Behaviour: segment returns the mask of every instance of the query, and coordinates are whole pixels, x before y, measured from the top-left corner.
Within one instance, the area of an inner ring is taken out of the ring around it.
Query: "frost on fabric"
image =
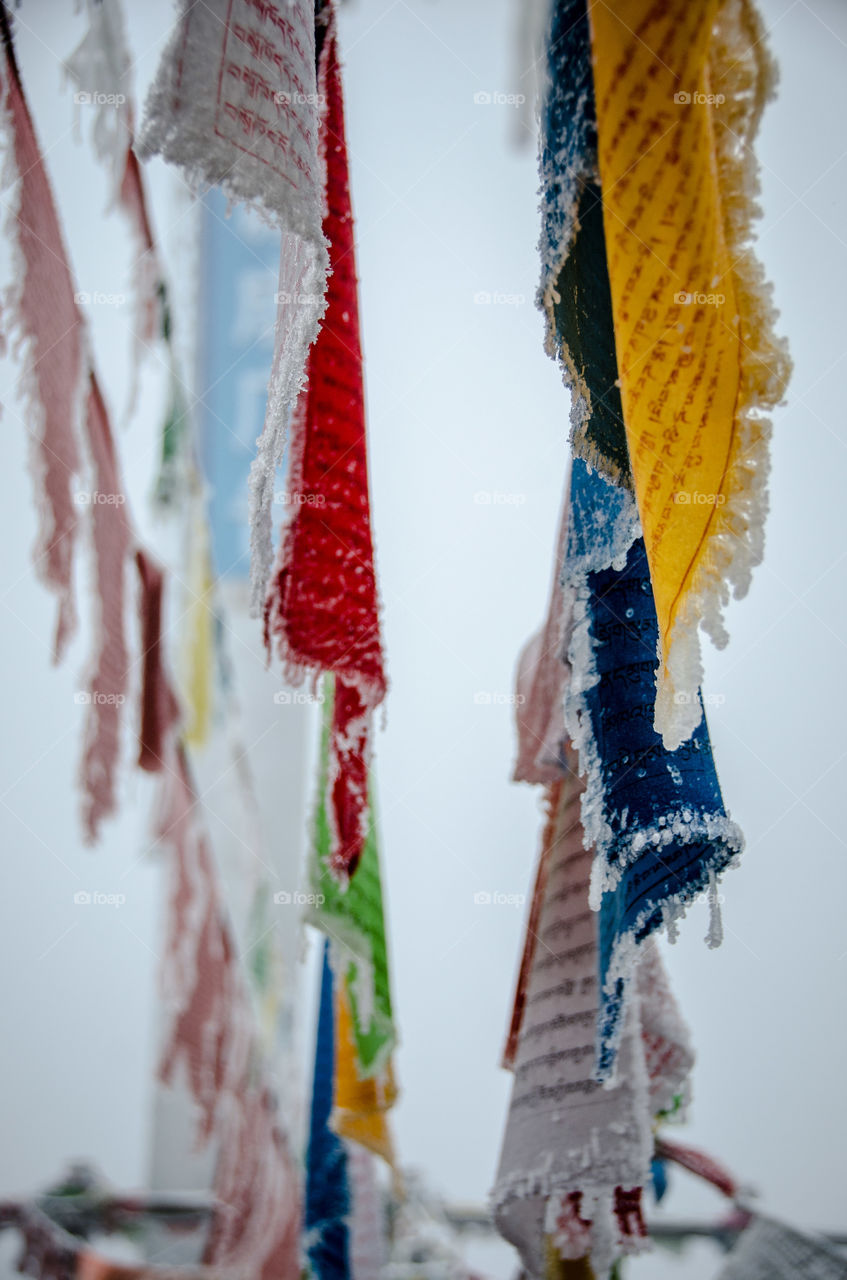
[[[587,846],[594,850],[589,905],[600,914],[601,1011],[598,1020],[598,1079],[612,1076],[638,949],[655,930],[665,929],[672,938],[689,904],[715,884],[716,876],[735,862],[742,846],[742,835],[725,811],[704,719],[690,740],[675,752],[667,752],[652,727],[657,625],[649,572],[632,497],[627,491],[607,482],[578,459],[572,464],[570,525],[562,581],[571,606],[567,653],[570,675],[564,694],[564,726],[579,754],[579,768],[586,780],[581,812]],[[714,917],[709,939],[715,943],[719,931]]]
[[[157,835],[170,854],[171,884],[163,983],[168,1021],[159,1066],[160,1079],[168,1084],[180,1069],[199,1110],[198,1143],[216,1140],[217,1158],[212,1191],[219,1203],[202,1260],[236,1274],[271,1280],[298,1272],[299,1194],[297,1172],[279,1123],[276,1105],[258,1047],[250,997],[243,980],[208,841],[199,824],[196,800],[183,753],[171,750],[163,777],[163,793]]]
[[[211,0],[201,5],[182,0],[179,18],[146,103],[145,119],[137,151],[142,160],[156,153],[180,168],[193,189],[217,184],[232,201],[242,201],[283,232],[274,352],[264,428],[250,477],[251,547],[251,604],[255,614],[262,612],[272,561],[270,505],[273,493],[273,472],[282,457],[288,420],[303,384],[309,346],[316,338],[323,313],[328,259],[322,228],[322,177],[318,153],[319,101],[315,59],[314,3],[255,6],[247,0]]]
[[[392,1011],[378,844],[373,803],[370,797],[366,810],[366,829],[361,857],[355,871],[340,882],[333,869],[332,795],[329,787],[334,698],[333,680],[323,682],[325,701],[318,786],[307,875],[314,905],[308,907],[304,918],[331,938],[330,958],[338,986],[344,985],[349,997],[358,1076],[362,1079],[382,1074],[398,1039]]]
[[[498,1231],[517,1248],[529,1275],[545,1276],[545,1242],[559,1258],[575,1259],[590,1255],[595,1274],[605,1277],[620,1254],[640,1251],[646,1244],[646,1231],[640,1209],[641,1191],[647,1180],[652,1149],[649,1087],[638,997],[628,1003],[618,1077],[612,1088],[602,1088],[592,1077],[598,999],[597,976],[597,917],[587,906],[591,852],[585,848],[579,814],[580,782],[573,772],[549,789],[556,808],[545,831],[543,858],[547,870],[538,880],[542,901],[530,927],[538,942],[527,936],[507,1055],[513,1062],[515,1080],[492,1203]]]
[[[588,19],[585,0],[560,0],[550,5],[550,22],[541,105],[542,142],[540,160],[542,230],[539,245],[542,269],[537,302],[547,316],[547,351],[552,355],[558,352],[553,306],[558,300],[556,284],[578,228],[577,207],[582,189],[586,182],[597,182],[596,137]],[[575,376],[566,380],[573,389],[575,403],[580,395],[579,383]]]
[[[772,293],[751,250],[759,187],[753,145],[763,106],[773,90],[774,74],[765,49],[763,27],[750,0],[721,0],[709,9],[674,0],[660,6],[638,0],[629,9],[630,25],[621,24],[608,4],[591,7],[599,154],[606,224],[615,226],[615,251],[609,258],[623,404],[640,510],[653,575],[661,643],[654,725],[669,751],[689,740],[701,716],[696,692],[701,681],[700,627],[719,645],[727,642],[722,615],[731,595],[744,596],[754,567],[762,560],[771,411],[782,399],[791,367],[785,342],[776,336]],[[652,237],[657,200],[664,211],[663,242],[675,251],[658,266]],[[690,91],[720,92],[719,108],[690,109]],[[638,138],[651,137],[649,148],[639,148]],[[664,49],[660,65],[651,50]]]
[[[264,607],[266,644],[279,655],[287,679],[293,684],[331,672],[335,679],[329,767],[330,823],[333,839],[331,867],[341,881],[352,873],[361,854],[367,829],[368,776],[375,709],[385,697],[386,688],[370,509],[365,403],[356,271],[355,242],[344,119],[343,95],[334,19],[331,15],[321,44],[319,81],[326,105],[321,137],[326,167],[326,201],[324,228],[332,252],[325,323],[309,355],[309,383],[293,418],[288,487],[306,500],[294,504],[282,533],[274,573]]]

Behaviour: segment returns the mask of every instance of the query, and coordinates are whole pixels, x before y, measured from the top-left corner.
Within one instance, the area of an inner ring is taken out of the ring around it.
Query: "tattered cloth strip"
[[[167,1084],[183,1068],[190,1093],[199,1110],[198,1139],[201,1144],[216,1136],[218,1152],[213,1191],[224,1207],[213,1226],[203,1262],[263,1280],[297,1275],[300,1208],[297,1174],[279,1124],[258,1048],[251,1002],[239,969],[233,938],[225,917],[210,850],[198,821],[197,804],[184,755],[177,749],[163,773],[164,800],[157,835],[170,848],[172,878],[163,984],[169,1021],[160,1062],[160,1078]]]
[[[621,1010],[640,942],[664,925],[674,937],[675,922],[695,897],[714,887],[715,877],[733,863],[742,848],[741,833],[725,812],[705,721],[701,719],[690,742],[668,753],[652,726],[657,631],[649,571],[630,495],[592,472],[579,458],[574,460],[571,479],[571,504],[564,582],[572,613],[568,653],[571,672],[565,698],[565,728],[579,752],[580,770],[587,779],[581,812],[587,844],[596,851],[591,880],[591,906],[600,910],[599,959],[602,1004],[598,1032],[598,1078],[607,1078],[613,1069],[616,1043],[622,1027]],[[720,942],[719,912],[713,892],[710,945]]]
[[[244,201],[280,227],[282,238],[275,345],[266,418],[250,480],[254,610],[261,610],[272,561],[271,514],[275,469],[282,458],[288,419],[303,383],[307,353],[319,330],[326,284],[327,256],[321,229],[321,182],[317,148],[319,99],[316,80],[314,0],[210,0],[203,4],[182,0],[179,22],[163,57],[149,98],[138,152],[142,159],[156,153],[181,167],[191,185],[219,185],[231,199]]]
[[[319,1280],[348,1280],[350,1272],[348,1219],[351,1207],[345,1144],[330,1126],[333,1102],[336,1056],[335,1041],[334,980],[327,938],[324,949],[313,1080],[312,1104],[306,1164],[305,1225],[305,1248],[312,1270]]]
[[[167,736],[179,717],[179,706],[164,672],[162,648],[162,622],[164,579],[163,572],[145,552],[138,550],[135,557],[140,583],[139,600],[139,615],[142,655],[141,705],[140,715],[138,767],[148,772],[157,772],[163,767]]]
[[[326,210],[324,228],[332,249],[326,320],[309,359],[309,383],[292,428],[290,487],[293,515],[282,536],[278,563],[265,608],[267,644],[276,644],[289,681],[303,680],[307,672],[336,674],[329,766],[333,872],[341,878],[352,873],[361,855],[368,828],[368,778],[373,712],[386,694],[370,521],[362,359],[360,343],[353,224],[334,13],[329,7],[329,23],[321,45],[319,85],[327,103],[321,138],[326,165]]]
[[[530,1276],[545,1276],[545,1241],[550,1239],[560,1257],[573,1260],[589,1256],[595,1273],[605,1278],[616,1257],[645,1247],[646,1230],[640,1213],[640,1195],[649,1175],[652,1141],[645,1054],[640,1035],[637,997],[629,1002],[615,1085],[604,1088],[591,1078],[598,1007],[597,982],[597,916],[588,906],[588,885],[592,854],[585,849],[579,814],[580,781],[573,775],[549,789],[548,799],[557,805],[544,835],[548,868],[536,938],[526,940],[532,955],[514,1051],[515,1079],[496,1182],[492,1195],[495,1222],[500,1233],[516,1247]]]
[[[779,1222],[765,1217],[756,1217],[751,1225],[742,1233],[719,1274],[718,1280],[802,1280],[847,1280],[847,1260],[836,1248],[820,1237],[802,1233]]]
[[[369,1151],[356,1142],[349,1142],[347,1146],[347,1166],[352,1205],[349,1221],[349,1257],[352,1280],[372,1280],[381,1275],[386,1260],[387,1229],[386,1214],[375,1172],[375,1159]]]
[[[547,317],[546,349],[561,360],[566,384],[571,391],[572,445],[575,455],[601,468],[608,479],[631,486],[630,466],[621,410],[597,161],[596,119],[586,0],[552,0],[546,60],[546,88],[541,115],[540,170],[542,188],[541,277],[537,301]]]
[[[207,744],[212,726],[214,694],[216,617],[214,591],[214,579],[206,498],[199,477],[194,472],[190,492],[186,497],[188,505],[185,534],[187,558],[179,671],[181,688],[186,711],[185,740],[189,747],[196,749]]]
[[[82,765],[84,831],[90,840],[96,839],[102,819],[116,810],[116,773],[119,760],[122,708],[126,700],[129,660],[125,631],[126,573],[133,541],[108,418],[97,380],[91,375],[86,423],[86,433],[95,487],[86,497],[91,506],[91,521],[95,568],[95,621],[93,630],[96,654],[87,697],[88,709]]]
[[[165,285],[161,266],[154,242],[139,163],[133,150],[134,112],[131,78],[131,60],[126,43],[124,17],[120,0],[86,0],[87,31],[79,45],[65,61],[64,68],[75,87],[76,118],[78,125],[81,105],[93,116],[92,136],[95,155],[108,170],[110,181],[110,208],[118,202],[128,217],[136,242],[135,278],[134,355],[133,383],[130,396],[130,412],[135,405],[137,388],[137,370],[142,354],[156,336],[160,310],[165,304]]]
[[[390,1057],[379,1074],[361,1078],[358,1071],[353,1018],[347,987],[339,983],[335,990],[336,1024],[336,1054],[335,1089],[332,1127],[341,1137],[358,1142],[393,1167],[394,1149],[387,1114],[396,1103],[397,1093],[392,1062]]]
[[[42,161],[15,61],[9,17],[4,5],[0,10],[4,46],[3,85],[6,179],[18,182],[10,231],[17,250],[17,279],[3,301],[24,362],[21,384],[29,415],[41,526],[35,569],[60,598],[54,656],[59,660],[75,623],[72,589],[73,556],[77,530],[77,508],[88,511],[95,563],[93,639],[94,651],[84,701],[88,706],[81,771],[84,833],[89,840],[96,838],[102,820],[114,811],[121,714],[126,695],[129,662],[125,634],[125,568],[133,541],[107,411],[93,370],[49,181]],[[89,490],[78,488],[82,465],[80,436],[84,437],[88,458]]]
[[[656,1159],[672,1162],[710,1183],[730,1199],[735,1200],[739,1197],[740,1189],[733,1175],[709,1155],[693,1148],[661,1138],[657,1138],[655,1152]]]
[[[333,965],[348,995],[352,1017],[357,1071],[362,1078],[382,1073],[397,1040],[392,1011],[378,844],[372,807],[361,861],[344,890],[330,870],[331,840],[328,810],[329,745],[333,712],[333,680],[325,677],[323,684],[324,707],[317,803],[314,818],[308,870],[309,890],[314,905],[307,907],[305,918],[331,939]]]
[[[669,984],[668,976],[655,940],[641,948],[636,971],[636,981],[641,1023],[641,1035],[645,1053],[651,1114],[662,1119],[681,1119],[690,1100],[690,1075],[694,1065],[695,1057],[689,1033]]]
[[[591,3],[590,20],[597,116],[598,153],[621,396],[632,469],[658,615],[660,647],[656,727],[670,749],[689,739],[702,714],[696,691],[702,676],[698,630],[701,625],[718,645],[727,641],[721,614],[731,592],[742,596],[762,555],[770,424],[765,415],[783,397],[790,365],[785,344],[774,336],[771,292],[750,247],[758,183],[751,147],[765,102],[773,90],[774,72],[764,48],[764,30],[750,0],[668,0],[626,0],[620,4]]]
[[[512,780],[546,785],[559,778],[562,770],[561,745],[564,737],[563,702],[567,671],[564,661],[564,600],[562,576],[566,543],[569,496],[566,484],[556,548],[553,577],[546,620],[541,630],[531,637],[520,654],[517,673],[515,710],[518,741],[518,751]]]
[[[3,179],[8,212],[5,227],[13,248],[14,278],[3,297],[3,326],[23,364],[19,387],[25,404],[40,527],[35,554],[36,573],[58,598],[58,613],[54,645],[55,661],[59,661],[76,624],[72,585],[72,566],[79,511],[74,501],[81,461],[78,441],[89,393],[86,339],[54,200],[23,91],[15,59],[9,16],[4,3],[0,8],[3,43],[2,87]]]

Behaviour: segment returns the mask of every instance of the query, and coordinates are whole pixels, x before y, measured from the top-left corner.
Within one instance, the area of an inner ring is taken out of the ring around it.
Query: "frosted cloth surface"
[[[203,1146],[214,1134],[218,1154],[212,1191],[222,1207],[213,1222],[202,1261],[231,1273],[269,1280],[298,1273],[300,1212],[298,1176],[279,1123],[276,1106],[258,1046],[250,997],[245,985],[206,835],[199,824],[196,798],[184,755],[171,744],[162,774],[163,794],[157,836],[169,852],[170,887],[163,979],[167,1026],[159,1067],[160,1078],[166,1083],[182,1072],[197,1109],[198,1143]]]
[[[515,709],[518,749],[512,779],[537,784],[551,783],[560,776],[562,767],[561,751],[564,732],[562,705],[568,671],[564,661],[564,597],[562,583],[562,572],[567,533],[568,487],[566,483],[555,553],[554,569],[546,619],[542,627],[525,645],[518,660]]]
[[[515,1078],[496,1182],[492,1195],[497,1230],[517,1248],[531,1276],[544,1276],[544,1238],[549,1235],[562,1258],[577,1259],[590,1253],[594,1272],[604,1277],[617,1255],[642,1248],[646,1232],[640,1210],[640,1194],[648,1176],[652,1149],[650,1106],[644,1048],[640,1035],[637,999],[630,1002],[615,1086],[604,1088],[592,1078],[598,1005],[597,972],[597,917],[587,902],[592,853],[584,847],[579,808],[581,784],[573,774],[552,790],[559,801],[547,856],[549,860],[514,1060]]]
[[[275,469],[282,458],[289,416],[303,383],[308,348],[316,337],[324,307],[327,255],[321,229],[321,177],[318,156],[318,93],[315,62],[314,5],[306,0],[182,0],[180,15],[146,103],[145,120],[137,150],[142,159],[158,153],[182,169],[191,186],[219,185],[231,199],[243,201],[281,229],[282,236],[275,344],[266,417],[250,479],[252,604],[255,612],[261,609],[272,562],[271,509]]]
[[[825,1241],[803,1234],[773,1220],[759,1217],[743,1232],[719,1274],[718,1280],[799,1280],[847,1280],[847,1260]]]
[[[331,939],[333,965],[349,996],[358,1075],[363,1078],[380,1073],[384,1067],[397,1039],[392,1012],[378,844],[374,816],[371,808],[362,857],[345,890],[331,872],[331,838],[328,807],[329,747],[332,718],[332,680],[323,681],[325,699],[317,802],[314,818],[308,868],[309,888],[315,903],[307,907],[305,918]]]
[[[596,109],[597,149],[620,391],[632,473],[653,584],[661,643],[655,723],[669,749],[688,739],[699,718],[700,626],[719,644],[727,641],[721,614],[731,591],[742,596],[763,553],[770,409],[782,399],[790,367],[784,343],[775,336],[771,291],[750,248],[758,185],[752,142],[775,77],[765,50],[765,31],[750,0],[622,0],[618,4],[594,3],[589,9]]]
[[[368,768],[371,751],[373,712],[386,693],[370,513],[362,353],[359,327],[354,228],[350,194],[341,76],[336,46],[335,23],[330,6],[330,21],[321,43],[319,83],[327,107],[320,140],[326,164],[326,210],[324,226],[332,250],[326,319],[309,359],[309,382],[293,424],[289,481],[291,517],[281,537],[279,558],[265,606],[267,642],[279,652],[289,681],[300,682],[309,674],[334,672],[335,680],[329,770],[332,870],[342,879],[352,873],[362,852],[368,824]]]
[[[606,1079],[612,1071],[621,1028],[623,1002],[640,943],[664,924],[670,924],[693,898],[708,888],[741,850],[742,836],[725,812],[704,718],[689,742],[669,753],[653,727],[657,623],[644,547],[628,492],[604,481],[578,458],[574,460],[571,479],[571,505],[564,580],[574,612],[568,650],[571,674],[565,697],[565,726],[579,752],[580,770],[587,780],[581,811],[587,843],[596,850],[591,885],[591,904],[600,911],[599,960],[601,1007],[598,1029],[598,1073]]]
[[[346,1145],[330,1126],[333,1105],[336,1053],[335,1043],[334,978],[329,956],[329,942],[327,938],[324,950],[314,1064],[312,1099],[306,1165],[305,1230],[304,1247],[313,1273],[320,1280],[348,1280],[350,1273],[350,1233],[348,1223],[351,1207]]]

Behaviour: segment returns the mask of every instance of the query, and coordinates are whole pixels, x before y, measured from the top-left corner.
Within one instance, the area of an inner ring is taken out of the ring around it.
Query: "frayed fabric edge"
[[[561,1184],[545,1169],[522,1175],[495,1188],[488,1200],[499,1232],[508,1240],[497,1220],[499,1213],[515,1201],[546,1200],[544,1236],[559,1258],[567,1262],[589,1256],[594,1275],[600,1280],[609,1276],[617,1258],[645,1253],[653,1247],[647,1234],[626,1234],[620,1229],[616,1213],[616,1200],[620,1184],[587,1188],[569,1183]],[[579,1233],[570,1238],[557,1227],[556,1216],[563,1202],[573,1195],[580,1196],[579,1216],[581,1220]],[[643,1184],[625,1188],[630,1194],[643,1191]]]
[[[668,750],[674,750],[690,737],[701,719],[697,693],[703,674],[699,628],[703,629],[717,647],[724,647],[728,640],[723,614],[731,595],[740,600],[748,591],[753,569],[763,561],[764,525],[768,510],[769,442],[772,427],[766,413],[782,402],[792,367],[786,341],[772,331],[778,314],[771,299],[773,290],[752,250],[753,224],[760,212],[757,201],[760,189],[758,165],[751,148],[765,104],[774,95],[777,71],[762,43],[766,36],[753,6],[743,0],[739,6],[724,2],[717,17],[714,38],[723,41],[734,74],[735,92],[727,94],[729,110],[737,103],[738,128],[723,127],[715,133],[716,164],[728,255],[731,261],[739,314],[740,384],[736,426],[726,475],[721,491],[724,502],[714,508],[713,527],[669,636],[667,650],[657,672],[657,695],[654,727]],[[751,55],[757,61],[754,69],[743,70]]]
[[[593,1075],[598,1082],[610,1087],[615,1081],[615,1069],[624,1028],[627,1007],[634,994],[633,984],[639,952],[648,939],[637,939],[651,917],[661,908],[662,921],[647,937],[655,938],[664,934],[671,944],[677,940],[679,921],[685,917],[689,908],[707,891],[713,893],[717,877],[739,866],[741,850],[728,845],[714,847],[711,856],[704,861],[700,875],[685,895],[673,895],[660,904],[655,902],[644,907],[626,933],[619,936],[613,948],[603,987],[606,1003],[598,1017],[597,1058]],[[714,928],[715,904],[710,902],[711,919],[707,945]]]
[[[4,330],[0,335],[0,351],[9,350],[21,367],[16,389],[27,414],[29,468],[34,483],[38,530],[31,556],[38,581],[57,598],[57,613],[52,650],[53,664],[58,665],[77,630],[79,621],[74,594],[73,571],[73,545],[78,532],[79,520],[66,535],[70,540],[68,581],[63,583],[55,579],[47,572],[46,563],[50,539],[48,529],[49,512],[44,481],[45,463],[41,453],[46,414],[38,388],[35,335],[26,331],[22,316],[22,300],[26,271],[24,254],[17,234],[23,185],[15,154],[15,122],[6,102],[8,91],[4,82],[8,70],[4,68],[0,84],[0,190],[8,193],[3,228],[10,250],[11,274],[0,295],[0,315]],[[89,359],[87,333],[84,320],[77,310],[80,327],[80,355],[76,381],[71,398],[73,404],[70,430],[76,445],[76,477],[82,473],[81,442],[87,408]]]

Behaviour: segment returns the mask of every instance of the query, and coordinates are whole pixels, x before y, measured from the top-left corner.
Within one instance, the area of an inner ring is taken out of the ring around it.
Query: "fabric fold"
[[[571,509],[564,579],[573,610],[568,650],[571,673],[565,696],[565,727],[579,754],[579,768],[587,781],[581,809],[586,841],[596,852],[591,875],[591,906],[600,912],[599,966],[602,1004],[598,1041],[598,1070],[602,1079],[611,1075],[623,1022],[622,1011],[641,943],[663,926],[674,937],[677,921],[695,899],[707,892],[712,913],[709,941],[714,946],[721,940],[715,878],[736,862],[744,840],[724,808],[704,717],[689,741],[672,753],[667,751],[653,727],[657,625],[645,548],[632,515],[632,499],[575,458],[571,478]]]
[[[3,40],[2,92],[3,186],[7,194],[6,232],[13,249],[13,276],[2,297],[3,344],[9,340],[22,365],[18,389],[24,402],[39,525],[34,561],[37,576],[55,595],[58,606],[54,644],[54,661],[59,662],[78,622],[73,596],[73,558],[79,522],[78,482],[82,465],[80,444],[89,396],[87,340],[53,194],[23,90],[14,51],[9,14],[4,4],[0,9],[0,28]]]
[[[292,515],[282,535],[277,565],[265,605],[266,643],[281,657],[287,679],[293,683],[331,671],[335,678],[329,772],[333,871],[342,881],[355,870],[367,834],[367,786],[374,713],[386,692],[369,504],[363,371],[359,325],[353,216],[351,207],[342,92],[333,7],[325,6],[328,23],[320,46],[319,85],[326,104],[320,143],[326,167],[326,205],[324,229],[331,248],[326,318],[309,358],[309,381],[293,421],[289,485]]]
[[[333,711],[333,682],[328,678],[323,681],[324,710],[316,807],[313,822],[308,868],[309,903],[304,918],[331,939],[333,965],[349,1001],[358,1076],[364,1078],[382,1074],[396,1043],[397,1035],[393,1020],[378,843],[372,802],[363,853],[358,866],[345,889],[340,886],[331,869],[331,836],[329,822],[329,748]]]
[[[652,1145],[647,1072],[637,995],[628,1004],[615,1084],[604,1088],[592,1076],[598,1013],[597,918],[587,902],[592,853],[584,845],[579,803],[582,784],[573,772],[548,791],[553,826],[546,829],[542,856],[548,863],[536,933],[529,947],[528,976],[513,1027],[514,1084],[492,1202],[497,1230],[518,1249],[527,1272],[535,1278],[548,1275],[549,1256],[574,1262],[587,1257],[596,1275],[606,1277],[616,1257],[645,1248],[646,1230],[639,1206],[649,1173]]]
[[[758,182],[752,146],[763,107],[773,91],[776,76],[765,51],[763,27],[750,0],[714,0],[694,5],[678,0],[657,7],[651,0],[627,0],[616,6],[592,2],[589,7],[600,179],[621,397],[634,482],[657,609],[660,659],[655,724],[669,750],[688,740],[700,718],[700,627],[719,645],[727,643],[722,614],[730,595],[744,596],[754,567],[762,560],[770,425],[767,415],[783,398],[790,367],[786,344],[775,336],[772,294],[751,248]]]
[[[272,565],[272,505],[275,469],[282,460],[290,415],[303,385],[308,352],[317,335],[324,308],[328,257],[321,226],[321,165],[318,155],[319,93],[316,77],[314,0],[262,0],[210,0],[202,4],[181,0],[179,17],[147,99],[144,123],[136,150],[142,160],[156,153],[179,167],[192,187],[219,186],[232,201],[242,201],[279,228],[282,234],[275,343],[265,422],[250,477],[252,607],[257,614],[261,610]]]

